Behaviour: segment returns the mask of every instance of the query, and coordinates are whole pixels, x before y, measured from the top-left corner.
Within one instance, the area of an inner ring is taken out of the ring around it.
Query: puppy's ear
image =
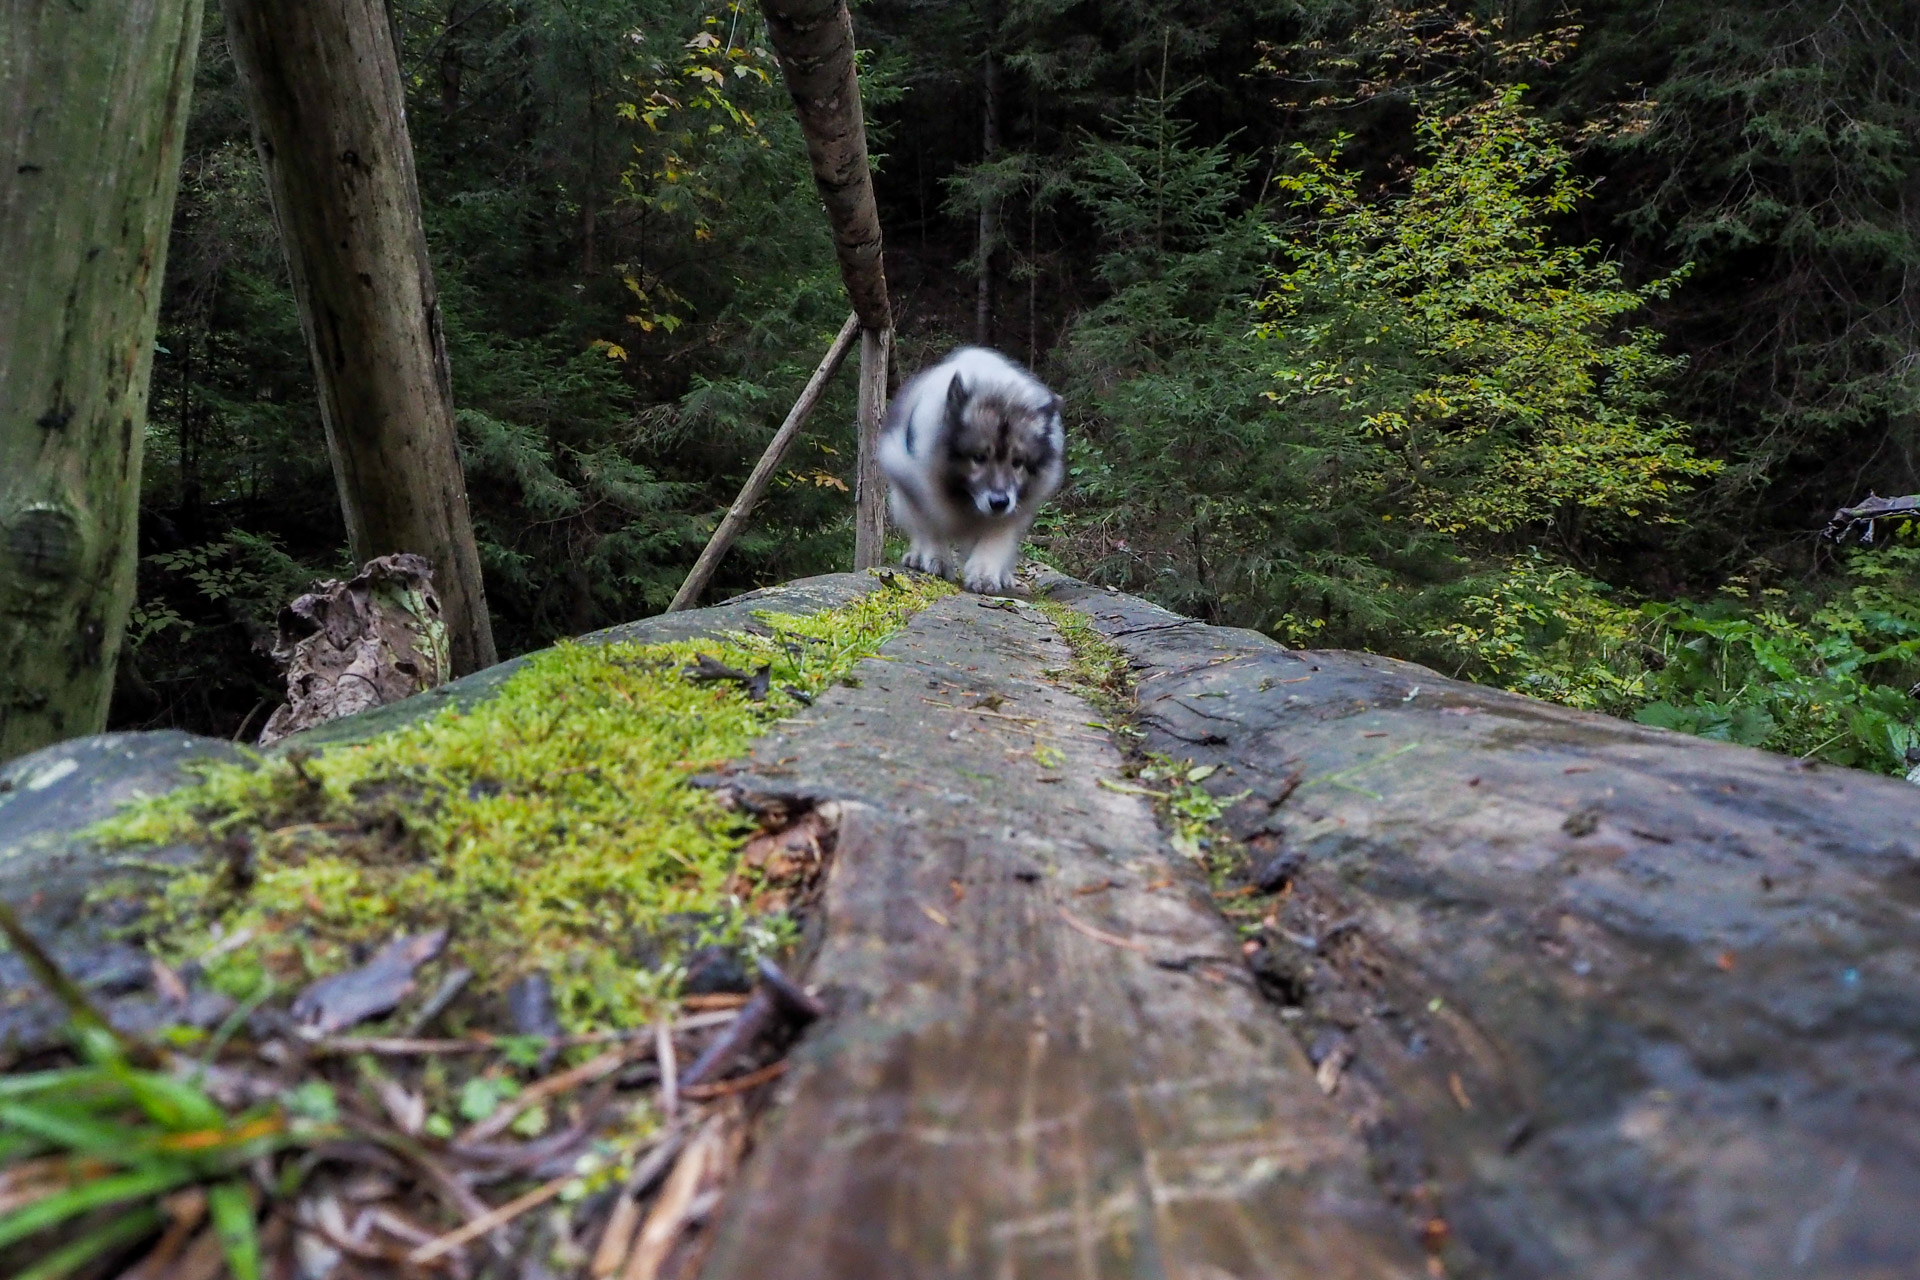
[[[949,385],[947,392],[947,408],[950,416],[957,417],[964,409],[970,397],[970,393],[963,380],[962,375],[956,372]]]

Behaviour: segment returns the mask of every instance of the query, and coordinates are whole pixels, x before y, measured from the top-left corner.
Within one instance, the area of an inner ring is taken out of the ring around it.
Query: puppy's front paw
[[[946,557],[936,550],[922,547],[913,547],[903,558],[902,563],[907,568],[940,577],[946,577],[949,567]]]
[[[1004,595],[1011,591],[1015,585],[1013,575],[1008,571],[996,568],[983,569],[970,566],[964,575],[963,584],[968,591],[981,594]]]

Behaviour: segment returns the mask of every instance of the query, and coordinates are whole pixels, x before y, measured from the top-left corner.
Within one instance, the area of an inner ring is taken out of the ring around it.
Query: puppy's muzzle
[[[980,496],[979,502],[986,514],[999,515],[1007,513],[1014,505],[1014,499],[1011,494],[999,491],[992,491]]]

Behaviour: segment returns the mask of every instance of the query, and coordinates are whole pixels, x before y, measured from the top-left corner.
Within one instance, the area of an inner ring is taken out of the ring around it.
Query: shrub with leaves
[[[1905,773],[1913,766],[1906,753],[1920,744],[1915,722],[1920,706],[1907,690],[1920,678],[1920,546],[1897,545],[1850,555],[1847,581],[1824,597],[1735,580],[1715,600],[1626,603],[1598,582],[1535,555],[1514,561],[1502,574],[1483,575],[1457,603],[1457,617],[1424,633],[1421,656],[1457,673],[1565,704],[1629,716],[1643,723],[1885,773]]]
[[[1672,497],[1716,468],[1689,448],[1686,427],[1660,411],[1665,386],[1682,362],[1660,352],[1657,332],[1622,326],[1652,299],[1666,296],[1684,272],[1631,288],[1597,244],[1556,244],[1549,228],[1589,196],[1564,146],[1521,105],[1516,87],[1451,117],[1427,115],[1418,128],[1426,162],[1412,172],[1405,195],[1382,201],[1362,195],[1359,174],[1338,167],[1340,142],[1326,155],[1297,147],[1298,171],[1280,181],[1308,219],[1283,237],[1291,267],[1274,275],[1259,331],[1285,349],[1275,399],[1283,410],[1327,414],[1374,445],[1339,483],[1373,493],[1382,512],[1467,537],[1557,526],[1570,536],[1584,519],[1616,533],[1628,522],[1662,517]]]

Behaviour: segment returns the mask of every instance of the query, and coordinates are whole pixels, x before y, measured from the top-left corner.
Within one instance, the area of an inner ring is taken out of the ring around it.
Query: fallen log
[[[1200,865],[1173,852],[1100,717],[1068,688],[1067,647],[1035,610],[968,595],[940,601],[812,710],[782,726],[726,784],[752,795],[837,800],[841,821],[806,977],[826,1007],[780,1077],[776,1107],[713,1227],[705,1276],[1168,1276],[1701,1280],[1920,1276],[1920,932],[1920,789],[1570,710],[1364,654],[1289,651],[1254,633],[1209,626],[1055,576],[1042,582],[1132,662],[1144,748],[1208,766],[1234,845],[1213,851],[1235,901],[1260,904],[1244,937],[1218,916]],[[93,756],[150,740],[103,738],[17,763],[0,776],[0,815],[59,842],[64,804],[108,802]],[[650,639],[743,620],[747,609],[848,582],[837,579],[638,625]],[[0,897],[24,902],[18,861],[53,851],[37,838],[0,854]],[[170,773],[201,744],[154,735],[147,777]]]
[[[1341,1055],[1339,1101],[1367,1141],[1383,1193],[1431,1212],[1449,1274],[1503,1277],[1887,1277],[1920,1275],[1920,793],[1894,780],[1635,725],[1453,680],[1404,662],[1352,653],[1289,651],[1255,633],[1202,626],[1136,600],[1054,578],[1055,597],[1082,611],[1133,664],[1146,749],[1221,766],[1205,785],[1235,802],[1225,819],[1251,856],[1246,875],[1286,886],[1258,939],[1254,969],[1314,1058]]]
[[[831,689],[810,712],[764,742],[733,787],[844,802],[822,910],[827,928],[809,975],[829,1012],[801,1044],[781,1085],[786,1104],[758,1137],[701,1274],[709,1280],[1093,1276],[1243,1277],[1262,1280],[1413,1280],[1424,1273],[1413,1227],[1372,1188],[1365,1149],[1315,1083],[1315,1070],[1251,982],[1234,933],[1210,906],[1202,880],[1167,849],[1146,800],[1119,782],[1122,760],[1091,707],[1057,680],[1070,655],[1041,615],[973,595],[938,601],[860,669],[858,687]]]

